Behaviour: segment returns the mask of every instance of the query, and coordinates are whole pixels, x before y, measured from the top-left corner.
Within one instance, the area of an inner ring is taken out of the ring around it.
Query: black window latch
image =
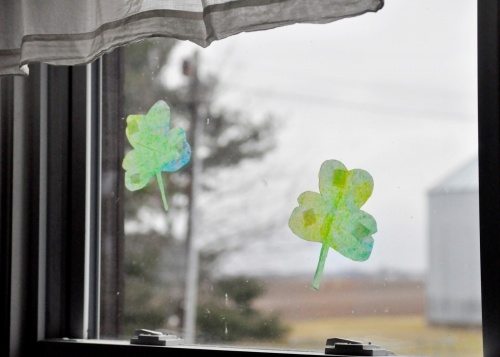
[[[384,349],[376,345],[371,344],[371,341],[367,344],[357,341],[350,340],[338,338],[331,338],[326,341],[325,355],[348,356],[395,356],[392,352]]]
[[[151,330],[143,329],[139,329],[134,332],[134,337],[131,337],[130,344],[143,345],[153,345],[157,346],[174,345],[180,344],[183,340],[172,334],[164,334],[161,332]]]

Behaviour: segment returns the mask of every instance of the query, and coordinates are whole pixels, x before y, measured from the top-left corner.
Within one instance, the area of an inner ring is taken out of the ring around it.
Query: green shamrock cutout
[[[359,169],[348,170],[340,161],[328,160],[322,164],[319,174],[319,193],[307,191],[301,194],[298,198],[299,206],[294,209],[289,220],[289,226],[293,233],[303,239],[322,243],[320,255],[312,286],[317,291],[319,288],[329,247],[334,249],[346,257],[356,261],[364,261],[368,259],[371,253],[374,241],[371,235],[377,232],[377,224],[373,217],[360,209],[372,194],[373,188],[373,179],[367,171]]]
[[[123,161],[122,165],[125,170],[125,185],[128,190],[135,191],[144,188],[149,182],[152,177],[156,176],[160,190],[164,209],[168,211],[168,206],[161,172],[176,172],[190,161],[191,149],[186,137],[185,131],[181,128],[174,128],[170,130],[170,109],[166,102],[160,100],[152,106],[146,115],[128,115],[127,120],[126,135],[133,149],[127,153]]]

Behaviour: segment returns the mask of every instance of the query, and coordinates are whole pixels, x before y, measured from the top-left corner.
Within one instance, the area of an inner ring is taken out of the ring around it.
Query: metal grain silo
[[[478,162],[476,158],[465,165],[428,192],[428,225],[429,267],[427,281],[427,321],[433,324],[458,325],[481,325],[480,263],[479,240],[479,208],[478,185]]]

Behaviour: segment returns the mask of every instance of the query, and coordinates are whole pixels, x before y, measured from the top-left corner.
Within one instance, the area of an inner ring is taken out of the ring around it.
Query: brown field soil
[[[427,323],[425,317],[425,290],[420,280],[390,281],[371,279],[326,279],[318,293],[310,289],[308,279],[266,279],[267,293],[256,302],[255,307],[264,311],[278,313],[290,330],[285,339],[266,345],[270,347],[321,351],[328,337],[340,337],[373,342],[401,355],[416,356],[460,356],[471,357],[482,356],[481,330],[477,327],[464,327],[432,326]]]
[[[261,311],[278,312],[286,321],[308,320],[319,318],[346,316],[387,315],[418,315],[424,313],[425,290],[422,282],[418,280],[389,280],[364,278],[350,279],[344,278],[324,279],[318,292],[310,288],[310,280],[306,278],[299,279],[295,278],[273,278],[265,280],[266,293],[256,302],[255,307]]]

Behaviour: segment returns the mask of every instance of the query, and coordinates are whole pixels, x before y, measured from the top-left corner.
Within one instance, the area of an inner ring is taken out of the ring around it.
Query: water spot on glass
[[[209,125],[210,123],[210,118],[207,117],[206,120],[206,125]]]
[[[180,318],[176,315],[171,315],[168,319],[167,324],[173,327],[178,327],[180,323]]]
[[[225,304],[227,307],[228,303],[228,295],[229,294],[225,293]]]
[[[228,335],[228,331],[227,322],[225,322],[225,335],[227,336]]]

